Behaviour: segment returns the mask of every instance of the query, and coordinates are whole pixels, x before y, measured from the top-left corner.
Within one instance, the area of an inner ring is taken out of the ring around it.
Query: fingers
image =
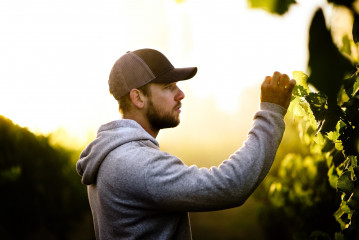
[[[290,80],[289,76],[276,71],[277,72],[274,72],[272,77],[269,76],[265,77],[265,78],[261,87],[261,102],[269,102],[277,104],[283,106],[284,108],[288,108],[291,98],[292,91],[296,83],[294,79]]]
[[[281,74],[281,73],[277,71],[273,73],[273,77],[267,76],[264,81],[263,83],[266,84],[277,85],[283,88],[287,88],[287,90],[291,92],[294,87],[296,83],[296,82],[294,79],[290,80],[289,76],[286,74]]]
[[[278,85],[284,88],[286,87],[289,81],[290,80],[288,75],[284,74],[282,75],[281,76],[278,81]]]
[[[276,72],[273,73],[273,75],[271,83],[273,85],[277,85],[280,81],[282,73],[281,75],[281,73],[276,71]]]
[[[268,76],[266,76],[262,84],[265,85],[267,85],[271,83],[272,77]]]
[[[271,83],[273,85],[278,85],[284,88],[285,87],[287,86],[290,79],[288,75],[284,74],[281,74],[281,73],[277,71],[273,73],[273,77]]]
[[[296,84],[296,81],[293,79],[291,79],[288,83],[287,89],[289,93],[290,92],[291,93]]]

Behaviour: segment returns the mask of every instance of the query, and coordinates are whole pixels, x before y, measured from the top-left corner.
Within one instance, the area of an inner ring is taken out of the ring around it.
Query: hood
[[[113,150],[123,144],[134,141],[145,140],[149,140],[158,146],[157,140],[144,130],[136,121],[128,119],[123,119],[110,122],[101,126],[98,131],[96,139],[89,144],[84,150],[81,154],[76,166],[77,171],[82,177],[82,184],[90,185],[96,182],[97,173],[102,163],[108,154]]]

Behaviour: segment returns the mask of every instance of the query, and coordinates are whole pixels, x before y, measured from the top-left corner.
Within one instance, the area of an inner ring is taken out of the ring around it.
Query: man
[[[113,66],[109,79],[110,92],[118,100],[123,119],[107,123],[99,128],[97,138],[84,149],[77,164],[77,170],[82,177],[82,182],[88,186],[88,192],[97,239],[191,239],[191,234],[188,211],[210,211],[241,206],[265,177],[271,166],[284,131],[284,123],[283,118],[290,103],[291,93],[296,82],[286,75],[276,72],[270,77],[266,77],[262,85],[260,110],[254,115],[254,124],[243,146],[218,167],[206,168],[188,167],[178,158],[160,150],[156,137],[160,129],[174,127],[180,123],[181,101],[184,95],[175,82],[191,78],[197,73],[197,68],[175,68],[162,53],[152,49],[142,49],[124,54]]]

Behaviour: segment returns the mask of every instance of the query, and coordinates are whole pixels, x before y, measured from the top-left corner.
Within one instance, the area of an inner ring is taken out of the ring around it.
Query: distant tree
[[[51,146],[48,137],[34,135],[27,129],[16,125],[10,120],[0,115],[0,235],[0,239],[70,239],[75,229],[79,228],[84,217],[90,213],[85,189],[81,184],[73,163],[71,160],[72,152],[63,148]],[[82,239],[89,239],[94,234],[91,225]]]

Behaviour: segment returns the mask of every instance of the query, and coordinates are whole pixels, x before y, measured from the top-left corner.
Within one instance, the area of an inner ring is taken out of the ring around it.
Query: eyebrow
[[[170,86],[170,85],[174,85],[178,82],[172,82],[170,83],[164,84],[164,88]]]

